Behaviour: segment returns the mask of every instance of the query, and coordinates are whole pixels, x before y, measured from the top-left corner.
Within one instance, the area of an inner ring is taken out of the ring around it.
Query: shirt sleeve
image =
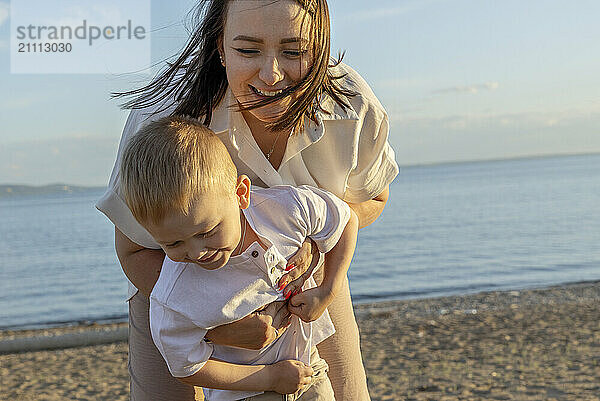
[[[205,364],[213,353],[213,346],[204,340],[207,330],[197,326],[187,317],[163,305],[154,298],[150,298],[150,327],[152,338],[167,365],[170,372],[174,377],[188,377],[198,372]]]
[[[96,208],[110,219],[112,223],[132,241],[144,247],[154,249],[160,249],[159,245],[155,242],[149,233],[136,221],[121,195],[119,172],[124,149],[131,137],[147,122],[157,118],[157,116],[150,117],[146,114],[139,110],[132,110],[129,115],[124,127],[116,159],[106,192],[96,204]]]
[[[301,218],[301,223],[304,227],[306,231],[306,236],[311,238],[316,244],[321,253],[327,253],[337,244],[350,218],[350,208],[346,203],[331,193],[321,189],[309,186],[301,186],[296,189],[295,193],[300,206]]]
[[[399,171],[394,152],[388,141],[389,133],[389,122],[387,114],[381,106],[367,104],[363,112],[358,142],[358,151],[356,167],[349,173],[344,200],[353,203],[359,203],[372,199],[384,191],[397,175]]]

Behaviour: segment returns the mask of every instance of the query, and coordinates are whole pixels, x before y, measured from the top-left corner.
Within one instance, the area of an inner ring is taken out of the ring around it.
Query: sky
[[[358,71],[372,87],[390,116],[390,139],[400,166],[460,161],[495,159],[543,155],[600,152],[600,26],[597,22],[600,6],[599,1],[511,0],[389,0],[329,0],[332,23],[332,53],[345,50],[344,61]],[[149,75],[132,73],[120,74],[10,74],[10,1],[0,0],[0,183],[40,185],[61,182],[75,185],[102,186],[107,183],[114,161],[122,128],[127,115],[110,96],[111,92],[137,87],[149,79]],[[151,0],[151,60],[159,66],[183,46],[188,36],[183,22],[194,1]]]

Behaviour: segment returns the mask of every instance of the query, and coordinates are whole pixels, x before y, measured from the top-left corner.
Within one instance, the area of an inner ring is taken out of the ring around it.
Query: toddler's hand
[[[291,394],[295,393],[307,385],[311,384],[311,377],[313,374],[313,369],[309,366],[300,361],[294,360],[284,360],[271,365],[269,365],[272,385],[272,390],[281,394]]]
[[[288,310],[293,314],[297,316],[302,320],[306,322],[310,322],[315,320],[321,316],[333,299],[333,295],[331,293],[320,287],[315,287],[302,292],[297,293],[289,299]]]

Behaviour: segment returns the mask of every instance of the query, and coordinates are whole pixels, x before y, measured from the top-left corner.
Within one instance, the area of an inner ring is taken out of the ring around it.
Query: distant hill
[[[23,196],[57,194],[69,194],[85,192],[96,189],[100,189],[103,187],[91,187],[75,186],[64,184],[54,184],[41,186],[17,185],[5,184],[0,186],[0,199],[21,196]]]

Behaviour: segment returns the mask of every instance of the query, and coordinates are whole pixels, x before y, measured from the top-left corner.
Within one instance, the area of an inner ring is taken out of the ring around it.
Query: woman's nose
[[[283,71],[280,68],[276,57],[271,56],[266,58],[260,70],[259,77],[266,85],[273,86],[284,79],[284,75]]]

